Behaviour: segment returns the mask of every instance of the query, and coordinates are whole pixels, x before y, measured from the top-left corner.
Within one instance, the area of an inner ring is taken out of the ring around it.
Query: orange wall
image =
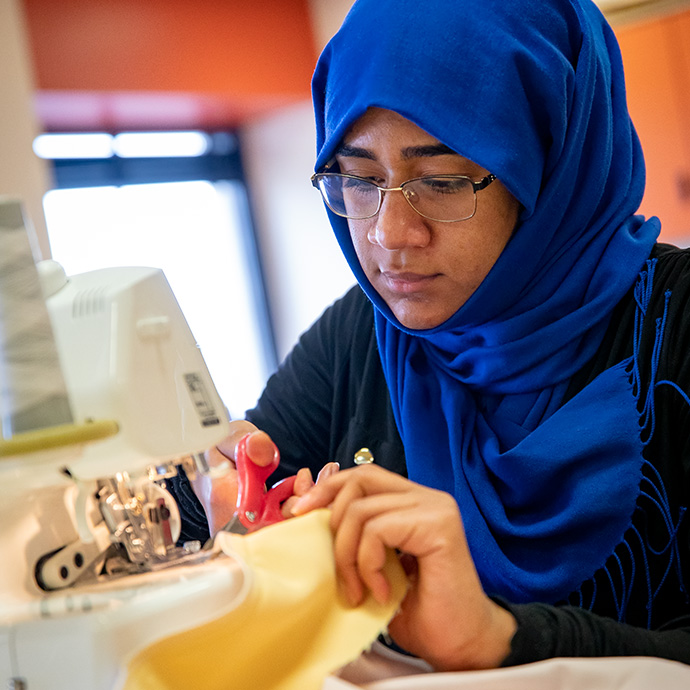
[[[237,107],[241,112],[308,98],[310,78],[316,58],[307,0],[23,0],[39,92],[52,93],[180,93],[210,97]]]
[[[662,222],[662,240],[690,246],[690,10],[641,24],[620,27],[616,31],[621,47],[626,72],[629,109],[643,146],[647,168],[647,188],[640,210],[644,215],[658,215]]]
[[[184,126],[228,127],[283,105],[309,98],[309,83],[316,57],[307,0],[23,0],[38,85],[37,106],[45,129],[81,129]],[[648,174],[647,190],[640,212],[661,217],[664,239],[690,245],[690,10],[655,20],[616,28],[627,73],[629,107],[645,152]]]

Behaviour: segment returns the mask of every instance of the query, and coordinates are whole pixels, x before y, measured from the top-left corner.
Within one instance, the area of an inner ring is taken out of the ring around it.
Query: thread
[[[72,415],[52,328],[22,211],[21,203],[15,200],[0,198],[0,421],[3,438],[7,439],[15,434],[73,422]]]

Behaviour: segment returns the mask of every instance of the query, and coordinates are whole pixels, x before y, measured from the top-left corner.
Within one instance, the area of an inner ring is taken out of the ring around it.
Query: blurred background
[[[69,275],[110,265],[148,265],[163,268],[184,311],[232,417],[238,417],[254,403],[268,377],[304,330],[354,282],[329,228],[318,193],[309,184],[316,144],[310,102],[310,80],[317,55],[344,18],[353,0],[5,0],[0,0],[0,195],[22,198],[35,230],[38,255],[60,261]],[[640,213],[661,217],[664,241],[690,247],[690,0],[602,0],[598,3],[617,32],[626,68],[629,106],[646,155],[648,182]]]

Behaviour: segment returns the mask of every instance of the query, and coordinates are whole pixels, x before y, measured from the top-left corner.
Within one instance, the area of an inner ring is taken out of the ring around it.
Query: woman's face
[[[368,279],[402,325],[411,329],[429,329],[446,321],[466,302],[487,275],[508,242],[517,220],[520,204],[498,180],[477,193],[477,210],[471,219],[458,222],[442,223],[422,217],[409,204],[400,192],[385,193],[380,211],[375,217],[364,220],[348,220],[352,240],[361,265]],[[463,174],[478,182],[490,172],[453,152],[423,130],[397,113],[373,107],[356,122],[345,137],[335,156],[341,172],[368,178],[383,187],[397,187],[409,179],[440,174]]]

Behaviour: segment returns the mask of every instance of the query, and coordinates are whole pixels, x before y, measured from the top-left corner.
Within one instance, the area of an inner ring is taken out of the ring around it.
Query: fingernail
[[[334,475],[339,471],[340,466],[338,462],[333,462],[328,464],[324,471],[324,477],[322,478],[327,478]]]
[[[313,483],[313,479],[311,471],[309,468],[304,467],[297,471],[297,476],[301,481],[306,481],[311,484]]]

